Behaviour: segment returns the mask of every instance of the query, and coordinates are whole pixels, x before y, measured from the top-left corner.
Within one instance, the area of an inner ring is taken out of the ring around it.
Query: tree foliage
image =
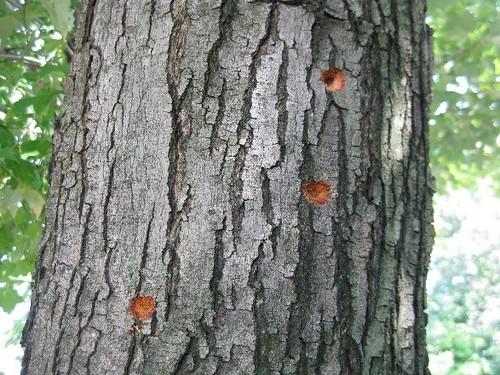
[[[466,375],[487,375],[500,374],[500,255],[497,251],[500,245],[500,235],[497,229],[500,218],[500,199],[482,191],[472,194],[466,190],[456,191],[445,197],[437,197],[436,208],[436,224],[437,233],[433,263],[430,274],[430,287],[428,301],[428,342],[433,374]],[[474,206],[481,208],[473,213]]]
[[[69,1],[41,0],[22,4],[15,1],[5,1],[0,4],[0,204],[0,307],[8,312],[24,298],[16,289],[17,284],[23,283],[34,268],[34,261],[44,217],[43,210],[47,189],[46,175],[51,151],[51,140],[54,118],[61,104],[63,80],[69,70],[65,54],[66,39],[72,23]]]
[[[476,188],[478,179],[488,178],[496,191],[500,193],[500,119],[495,115],[500,109],[500,23],[498,16],[500,5],[497,0],[430,0],[429,5],[429,13],[428,22],[434,30],[434,77],[431,128],[431,158],[433,172],[437,179],[438,192],[444,193],[447,187],[461,187]]]
[[[452,359],[446,373],[451,375],[494,374],[500,374],[500,337],[494,333],[500,331],[500,321],[497,316],[492,317],[494,306],[489,305],[490,301],[499,299],[498,286],[500,282],[498,265],[490,261],[494,259],[498,262],[498,257],[491,248],[481,254],[472,256],[468,254],[453,258],[440,257],[435,264],[441,272],[440,280],[429,295],[429,312],[428,339],[430,353],[436,354],[438,359],[441,353],[452,353]]]

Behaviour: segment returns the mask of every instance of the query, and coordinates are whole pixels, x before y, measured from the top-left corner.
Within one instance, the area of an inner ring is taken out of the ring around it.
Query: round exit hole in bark
[[[325,89],[329,92],[337,92],[345,90],[346,81],[346,77],[344,71],[340,69],[335,68],[330,70],[322,71],[320,79],[325,85]]]
[[[320,180],[322,181],[315,181],[308,183],[304,186],[304,195],[306,199],[309,203],[320,205],[324,205],[331,199],[332,193],[330,186],[327,182]]]
[[[154,313],[156,309],[156,301],[155,297],[150,296],[138,295],[130,300],[129,307],[129,313],[137,319],[140,320],[147,320],[151,318]]]

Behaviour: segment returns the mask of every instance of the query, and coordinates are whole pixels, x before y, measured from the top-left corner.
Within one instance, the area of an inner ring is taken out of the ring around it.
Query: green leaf
[[[10,338],[6,341],[7,345],[15,345],[19,343],[21,339],[22,335],[22,333],[27,317],[28,316],[25,316],[21,319],[19,319],[15,321],[12,329],[9,333]]]
[[[32,188],[36,190],[40,189],[41,183],[40,177],[36,172],[34,168],[33,164],[24,160],[20,159],[21,160],[6,160],[5,164],[10,170],[12,174],[19,182]]]
[[[12,106],[12,110],[14,113],[18,113],[31,112],[30,108],[35,106],[35,105],[39,99],[36,97],[30,96],[26,96],[15,102]]]
[[[17,18],[15,14],[12,14],[1,17],[0,18],[0,38],[5,38],[11,35],[18,27],[22,26],[23,22]]]
[[[73,21],[73,17],[70,0],[40,0],[41,4],[45,7],[54,26],[63,36],[66,36],[72,26]]]
[[[12,133],[6,128],[0,125],[0,157],[1,159],[1,154],[4,149],[10,147],[15,144],[15,139]]]
[[[47,76],[51,78],[58,76],[64,77],[69,73],[68,64],[47,64],[37,70],[36,75],[38,77],[45,77]],[[61,42],[59,41],[53,41],[55,45],[60,46]]]
[[[7,313],[12,312],[17,303],[23,302],[23,297],[19,296],[12,286],[8,284],[1,288],[0,289],[0,307]]]
[[[7,210],[13,217],[16,213],[18,208],[18,204],[22,199],[20,191],[7,186],[0,190],[0,214],[5,213]]]
[[[20,147],[21,149],[21,156],[29,154],[31,156],[47,155],[49,153],[51,146],[51,142],[47,139],[37,139],[35,140],[29,140],[22,143]]]

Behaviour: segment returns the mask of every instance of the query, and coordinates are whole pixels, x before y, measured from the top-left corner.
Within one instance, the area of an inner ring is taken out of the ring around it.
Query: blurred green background
[[[457,375],[500,374],[500,195],[499,120],[500,72],[500,21],[498,17],[500,3],[494,0],[429,0],[427,22],[434,30],[434,72],[433,103],[431,111],[431,160],[438,191],[435,197],[436,240],[428,283],[428,340],[431,373]],[[0,0],[0,319],[4,323],[0,329],[0,351],[5,354],[0,366],[0,374],[19,374],[21,351],[19,344],[20,333],[29,307],[29,284],[44,218],[43,208],[47,192],[47,170],[51,152],[51,136],[55,115],[61,110],[64,77],[68,74],[69,37],[73,22],[73,10],[78,5],[76,0]]]

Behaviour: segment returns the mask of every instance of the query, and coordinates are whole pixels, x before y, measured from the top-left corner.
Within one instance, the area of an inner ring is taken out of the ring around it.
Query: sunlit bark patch
[[[129,313],[137,319],[140,320],[146,320],[150,319],[155,311],[156,307],[156,302],[155,297],[149,296],[139,295],[130,300],[129,307]]]
[[[335,68],[330,70],[324,71],[321,74],[320,80],[324,83],[326,90],[330,92],[337,92],[345,90],[346,81],[346,77],[344,71],[340,69]]]
[[[331,199],[332,194],[330,186],[327,182],[323,181],[314,181],[309,183],[304,186],[304,195],[307,201],[312,204],[323,205],[327,203]]]

